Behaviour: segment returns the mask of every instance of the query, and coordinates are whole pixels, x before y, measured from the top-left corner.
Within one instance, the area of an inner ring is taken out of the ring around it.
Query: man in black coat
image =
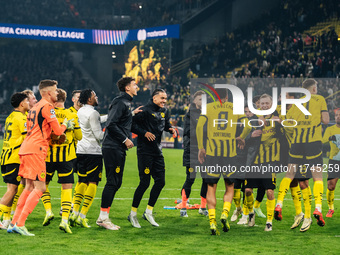
[[[118,230],[120,227],[112,223],[109,217],[109,211],[115,195],[119,188],[121,187],[126,155],[126,150],[132,148],[134,145],[131,140],[131,134],[132,116],[140,111],[139,108],[135,109],[132,113],[131,108],[131,102],[134,96],[136,96],[138,88],[134,78],[128,77],[124,77],[117,82],[118,88],[123,94],[113,99],[113,100],[109,107],[108,119],[106,123],[105,132],[102,145],[102,151],[106,172],[107,181],[102,194],[101,208],[99,217],[96,223],[100,226],[110,230]]]
[[[193,97],[193,102],[190,106],[188,113],[185,115],[183,141],[184,147],[183,160],[183,164],[186,168],[186,179],[181,191],[182,199],[182,208],[180,212],[180,217],[188,217],[186,206],[188,200],[191,192],[191,188],[194,182],[196,177],[196,173],[195,166],[200,165],[198,161],[198,149],[196,135],[196,130],[197,122],[201,113],[202,95],[205,93],[202,91],[197,91]],[[202,177],[202,183],[200,195],[201,195],[201,205],[199,209],[199,214],[203,215],[208,216],[208,212],[206,208],[206,202],[207,184]]]
[[[162,89],[156,89],[152,95],[152,99],[143,107],[141,112],[137,114],[133,117],[133,121],[132,132],[138,134],[137,147],[138,166],[140,181],[139,185],[135,191],[131,211],[128,218],[133,227],[140,228],[140,225],[137,219],[137,209],[144,194],[150,184],[150,175],[154,180],[154,184],[151,190],[147,207],[142,217],[155,227],[160,227],[155,221],[152,212],[154,206],[165,184],[165,169],[164,158],[162,152],[161,138],[164,131],[177,135],[175,129],[170,124],[168,111],[165,109],[165,105],[167,98],[166,92]]]

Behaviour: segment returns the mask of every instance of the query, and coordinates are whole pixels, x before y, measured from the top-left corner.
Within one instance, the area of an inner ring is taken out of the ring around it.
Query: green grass
[[[163,206],[174,206],[174,200],[180,197],[180,190],[185,179],[185,169],[182,165],[182,150],[164,149],[166,168],[166,185],[154,209],[156,220],[160,225],[159,229],[153,227],[141,217],[146,206],[150,188],[146,193],[138,211],[138,216],[142,229],[134,229],[126,219],[130,211],[134,191],[138,184],[138,176],[136,152],[134,148],[128,152],[122,188],[117,193],[111,208],[110,216],[114,223],[121,226],[121,231],[110,231],[97,227],[95,222],[99,214],[100,199],[105,180],[100,183],[95,200],[88,215],[92,228],[86,229],[76,227],[72,228],[73,235],[62,233],[58,228],[61,218],[58,213],[60,208],[60,187],[55,177],[50,186],[53,210],[56,217],[49,226],[43,228],[44,209],[41,201],[37,206],[26,222],[27,229],[36,235],[34,238],[0,232],[2,245],[1,254],[39,254],[43,253],[54,254],[87,254],[91,253],[102,254],[200,254],[208,253],[253,254],[338,254],[340,246],[340,214],[338,210],[340,203],[337,199],[335,205],[336,214],[330,219],[326,218],[326,227],[320,228],[314,220],[310,230],[301,234],[298,229],[290,230],[294,215],[294,208],[289,193],[283,207],[283,222],[273,221],[273,232],[264,232],[265,219],[256,219],[256,226],[251,228],[231,223],[231,230],[227,233],[222,232],[220,236],[210,236],[208,218],[198,215],[197,209],[188,211],[189,218],[179,218],[179,210],[164,210]],[[217,194],[218,200],[216,213],[218,217],[222,209],[223,181],[219,181]],[[202,180],[198,179],[193,186],[191,203],[199,203],[199,191]],[[324,196],[323,205],[324,216],[328,209],[327,202]],[[5,193],[5,185],[1,182],[0,194]],[[261,206],[263,212],[266,212],[265,199]],[[340,193],[337,188],[335,198],[340,199]],[[325,181],[325,192],[327,186]]]

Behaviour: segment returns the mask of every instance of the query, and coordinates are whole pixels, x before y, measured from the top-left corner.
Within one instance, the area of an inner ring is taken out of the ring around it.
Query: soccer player
[[[221,167],[236,167],[236,142],[238,142],[240,147],[244,147],[244,138],[247,136],[251,129],[246,123],[248,123],[248,119],[243,115],[233,115],[233,104],[228,101],[228,95],[226,89],[216,89],[223,103],[217,102],[209,103],[207,106],[207,115],[201,115],[198,121],[196,131],[199,152],[198,155],[198,159],[201,164],[205,161],[206,171],[202,171],[206,182],[208,183],[207,197],[207,201],[209,216],[211,234],[214,235],[218,234],[215,212],[216,204],[216,192],[217,184],[222,173],[223,176],[226,190],[223,199],[224,202],[223,209],[221,216],[221,221],[224,233],[225,232],[229,231],[230,227],[228,221],[228,217],[234,193],[234,185],[233,181],[230,177],[234,173],[231,171],[227,172],[213,171],[212,166],[218,165]],[[203,142],[203,127],[207,122],[207,150],[204,149]],[[240,121],[244,121],[244,128],[240,136],[236,138],[236,130],[237,126]],[[215,125],[215,119],[224,119],[224,121]]]
[[[197,142],[195,133],[198,119],[201,113],[202,95],[205,94],[203,91],[197,91],[193,97],[193,102],[190,107],[188,113],[185,115],[184,126],[183,142],[184,146],[183,161],[183,166],[186,166],[186,179],[181,191],[182,199],[182,208],[180,211],[180,217],[188,217],[186,206],[191,192],[191,188],[195,180],[196,176],[195,166],[199,165],[197,158],[198,154]],[[208,212],[206,208],[206,199],[207,185],[204,179],[202,179],[201,194],[201,204],[199,210],[199,214],[203,215],[208,216]]]
[[[175,129],[170,125],[169,114],[165,106],[167,98],[166,92],[162,89],[157,89],[152,92],[152,97],[148,103],[142,108],[142,112],[136,114],[133,118],[133,122],[132,131],[138,135],[137,146],[138,169],[139,171],[140,182],[134,194],[131,211],[128,218],[133,227],[141,228],[137,218],[137,209],[139,206],[145,192],[149,188],[151,176],[154,180],[154,184],[151,190],[149,199],[146,210],[143,214],[143,218],[149,222],[152,226],[159,227],[159,225],[155,220],[153,214],[153,209],[162,190],[165,184],[165,167],[164,158],[162,153],[161,138],[163,131],[165,131],[177,135]]]
[[[16,211],[14,215],[10,226],[7,231],[11,232],[13,231],[22,235],[30,236],[34,236],[34,234],[29,233],[25,226],[25,223],[28,216],[34,209],[43,193],[46,189],[45,178],[46,180],[46,166],[45,161],[49,144],[49,141],[52,129],[53,129],[56,135],[60,135],[67,129],[73,128],[74,122],[65,118],[62,126],[60,126],[56,117],[53,105],[57,100],[57,86],[58,82],[53,80],[42,80],[39,85],[39,90],[42,98],[29,112],[27,119],[27,135],[23,142],[19,151],[20,161],[21,163],[19,171],[19,175],[26,179],[26,186],[19,199]]]
[[[81,91],[82,90],[74,90],[72,93],[72,98],[73,106],[69,107],[69,110],[74,113],[77,113],[81,106],[83,106],[79,103],[79,99]]]
[[[294,178],[290,185],[291,194],[293,201],[296,213],[294,218],[294,222],[291,227],[291,229],[294,229],[300,225],[304,218],[304,213],[302,212],[301,201],[301,193],[306,193],[307,190],[301,192],[300,187],[303,190],[308,188],[308,180],[307,175],[304,174],[298,178]],[[280,161],[282,165],[288,165],[289,151],[292,142],[294,130],[290,127],[281,128],[281,129],[285,136],[281,136],[280,143],[281,146],[280,151]],[[286,116],[281,115],[281,105],[277,107],[277,111],[280,117],[279,123],[286,119]],[[279,215],[275,210],[274,215],[274,219],[281,221],[282,219],[282,215]],[[286,96],[287,99],[295,99],[294,93],[287,93]],[[292,104],[287,104],[287,112],[292,108]],[[308,204],[308,198],[303,202]],[[281,94],[280,97],[281,99]]]
[[[20,196],[25,186],[25,179],[23,178],[21,178],[20,184],[19,184],[17,192],[15,196],[12,204],[11,215],[14,215],[17,204],[18,199]],[[28,89],[21,92],[25,94],[28,96],[29,105],[29,109],[31,109],[37,102],[37,100],[33,91]],[[26,111],[26,115],[27,117],[27,113]]]
[[[28,96],[23,93],[14,93],[11,98],[11,104],[15,110],[6,118],[3,147],[1,155],[1,170],[4,182],[7,184],[7,190],[0,200],[0,218],[3,214],[3,221],[0,225],[0,229],[7,229],[10,223],[10,216],[13,199],[17,192],[17,189],[21,179],[18,175],[20,163],[20,161],[18,153],[21,145],[27,133],[26,126],[26,121],[27,119],[26,114],[29,109],[29,105]]]
[[[74,204],[73,211],[69,219],[71,226],[79,225],[86,228],[90,228],[86,216],[93,202],[97,189],[98,184],[101,180],[103,163],[102,159],[101,144],[104,134],[101,127],[100,114],[93,108],[98,105],[98,98],[93,90],[89,89],[85,89],[80,93],[79,101],[83,106],[78,111],[78,118],[82,133],[82,139],[78,142],[76,151],[78,162],[78,180],[79,184],[77,185],[74,193],[73,204]],[[79,213],[79,209],[84,198],[83,205]]]
[[[123,94],[113,99],[113,100],[109,107],[108,121],[106,125],[102,151],[103,154],[107,180],[102,195],[100,214],[96,222],[97,225],[110,230],[119,230],[120,227],[112,223],[109,217],[109,212],[116,193],[119,189],[121,187],[124,169],[126,154],[126,150],[131,148],[134,146],[131,140],[131,134],[130,136],[132,121],[132,116],[139,111],[138,107],[133,113],[131,110],[131,102],[137,94],[138,88],[134,78],[130,77],[123,77],[117,83],[118,90],[125,93]]]
[[[263,166],[272,167],[277,166],[280,160],[280,143],[278,137],[278,133],[280,129],[277,122],[273,126],[270,120],[278,118],[277,113],[275,112],[264,117],[265,121],[261,133],[261,140],[259,149],[256,157],[252,165],[254,166],[258,166],[261,171]],[[272,231],[272,222],[274,215],[275,203],[274,190],[276,187],[276,178],[275,174],[268,171],[268,174],[263,174],[263,176],[252,176],[246,180],[246,185],[245,189],[246,197],[246,202],[249,212],[249,219],[248,226],[255,226],[254,201],[252,196],[253,188],[262,188],[266,190],[267,196],[267,218],[265,231]],[[267,94],[263,94],[260,98],[260,106],[261,110],[269,110],[272,106],[272,97]]]
[[[328,171],[328,178],[327,182],[328,186],[327,191],[327,199],[329,210],[325,217],[331,218],[334,213],[334,192],[337,182],[339,178],[339,174],[338,172],[340,168],[340,110],[337,110],[335,114],[335,125],[327,127],[323,136],[323,143],[330,143],[330,151]]]
[[[294,119],[298,124],[293,128],[294,132],[291,146],[289,152],[289,158],[288,171],[285,177],[281,180],[277,203],[275,209],[275,214],[282,214],[282,204],[291,182],[294,178],[299,165],[312,173],[314,183],[313,192],[315,200],[315,210],[312,215],[317,219],[317,224],[320,226],[324,226],[325,222],[322,215],[322,196],[323,192],[322,169],[323,160],[322,155],[322,131],[321,122],[325,124],[329,124],[329,114],[327,110],[326,102],[323,96],[317,94],[317,82],[313,79],[307,79],[302,83],[302,87],[308,90],[311,94],[311,99],[302,105],[312,114],[310,115],[304,115],[294,104],[287,114],[287,119]],[[308,184],[306,191],[302,191],[303,199],[309,201],[304,203],[305,205],[305,211],[304,220],[300,231],[303,232],[307,231],[310,227],[312,221],[311,218],[311,202],[312,194]]]
[[[72,106],[68,108],[71,112],[76,114],[76,117],[78,121],[78,118],[77,113],[81,106],[82,106],[79,102],[79,98],[81,91],[82,90],[74,90],[72,93],[72,98],[73,106]],[[74,138],[70,146],[70,153],[72,153],[72,155],[76,155],[76,151],[76,148],[78,140]],[[73,173],[77,174],[78,172],[78,167],[77,169],[78,164],[77,157],[75,156],[76,157],[72,160],[73,168]],[[78,189],[79,183],[78,181],[76,184],[75,190]],[[59,213],[61,217],[62,215],[62,206]],[[71,206],[71,212],[73,208],[73,202]]]
[[[246,144],[245,148],[241,149],[237,147],[237,162],[240,167],[244,165],[251,165],[254,161],[260,146],[262,130],[262,127],[252,127],[252,129],[245,139]],[[241,189],[242,187],[242,192],[245,193],[245,173],[242,179],[235,178],[234,187],[234,196],[233,198],[236,208],[231,218],[232,222],[237,220],[238,216],[242,213],[242,217],[240,219],[237,224],[242,225],[248,224],[249,214],[249,210],[245,202],[245,194],[244,194],[243,205],[243,213],[241,206]],[[265,217],[260,209],[260,205],[264,195],[265,191],[264,187],[260,187],[257,191],[257,195],[255,203],[254,210],[256,214],[261,217]],[[250,111],[248,106],[244,106],[245,114],[248,120],[256,120],[259,118]],[[259,108],[260,95],[253,98],[253,103]],[[236,136],[242,133],[243,126],[237,129]],[[252,200],[254,195],[251,192]]]
[[[51,206],[51,197],[48,186],[56,170],[58,174],[58,183],[60,183],[62,187],[61,192],[62,220],[59,226],[60,229],[67,233],[72,233],[68,223],[72,200],[72,187],[74,182],[72,161],[76,156],[74,150],[71,150],[71,146],[74,140],[80,141],[82,137],[81,130],[79,126],[77,114],[72,112],[68,109],[63,108],[67,97],[67,93],[63,89],[57,88],[58,93],[57,100],[54,105],[55,107],[56,116],[60,124],[62,123],[65,118],[74,120],[74,130],[69,129],[60,136],[56,135],[52,131],[49,149],[46,160],[46,190],[41,198],[43,202],[46,211],[46,215],[42,226],[47,226],[54,217]]]

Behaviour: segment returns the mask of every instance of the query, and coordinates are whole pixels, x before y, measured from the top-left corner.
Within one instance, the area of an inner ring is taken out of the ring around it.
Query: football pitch
[[[185,169],[182,165],[182,150],[172,149],[164,149],[166,169],[166,184],[154,209],[156,221],[160,224],[159,228],[153,227],[141,217],[146,207],[152,182],[141,203],[138,213],[138,218],[142,228],[138,229],[132,227],[127,218],[131,208],[132,198],[139,181],[138,175],[136,149],[128,150],[122,187],[117,193],[110,212],[110,219],[122,228],[118,231],[110,231],[96,226],[95,222],[99,214],[101,194],[105,183],[105,178],[100,182],[94,202],[87,216],[92,227],[88,229],[77,227],[72,227],[73,235],[67,234],[58,229],[61,219],[59,215],[60,205],[60,186],[55,175],[49,187],[52,199],[52,209],[56,217],[49,226],[42,227],[45,212],[41,201],[26,222],[26,228],[37,236],[29,237],[13,234],[8,234],[4,231],[0,231],[1,249],[1,254],[218,254],[339,254],[340,246],[340,190],[338,186],[335,192],[335,213],[331,219],[325,217],[328,210],[326,197],[325,197],[327,185],[325,178],[324,185],[323,212],[326,223],[325,227],[319,227],[314,219],[310,230],[304,233],[300,233],[298,228],[291,231],[290,227],[293,222],[295,211],[289,191],[283,206],[283,222],[273,221],[273,232],[264,232],[266,219],[256,218],[256,225],[252,227],[238,225],[234,222],[230,223],[231,227],[229,233],[224,233],[220,225],[218,226],[221,233],[218,237],[210,235],[208,218],[198,214],[198,210],[188,210],[189,218],[181,218],[179,210],[164,210],[163,206],[175,206],[174,200],[180,198],[180,191],[185,179]],[[216,215],[219,219],[223,203],[224,184],[221,180],[218,185]],[[200,191],[201,179],[197,179],[195,183],[191,194],[190,203],[200,203]],[[5,193],[5,185],[1,178],[0,189],[0,197]],[[266,213],[266,197],[261,205],[262,212]],[[314,210],[314,199],[312,205],[312,213]],[[233,203],[231,212],[236,208]],[[281,178],[279,177],[277,183],[279,185]],[[275,193],[277,198],[278,185]]]

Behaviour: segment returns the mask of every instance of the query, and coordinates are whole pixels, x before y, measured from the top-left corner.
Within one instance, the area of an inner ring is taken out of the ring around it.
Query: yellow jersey
[[[336,126],[338,125],[332,125],[334,126],[327,127],[323,136],[322,142],[325,143],[329,142],[330,144],[330,154],[329,159],[334,159],[332,158],[338,154],[339,154],[339,149],[336,145],[335,143],[329,141],[329,137],[334,136],[332,135],[340,134],[340,127]]]
[[[26,124],[27,119],[27,115],[19,111],[14,110],[6,119],[4,136],[2,153],[1,156],[1,165],[14,164],[20,164],[20,161],[18,153],[21,145],[27,133]]]
[[[197,125],[196,132],[198,147],[198,149],[203,149],[203,129],[205,124],[207,123],[207,132],[206,155],[213,156],[233,157],[236,156],[236,132],[237,126],[237,122],[241,122],[245,124],[242,132],[240,137],[244,139],[248,135],[252,128],[248,124],[248,120],[245,115],[233,115],[233,103],[229,102],[224,102],[221,106],[220,102],[214,102],[207,104],[207,115],[200,115]]]
[[[68,120],[73,119],[75,123],[74,130],[66,130],[65,132],[66,138],[63,144],[59,144],[51,139],[49,143],[49,148],[45,162],[66,162],[75,159],[76,155],[74,147],[71,146],[74,144],[74,140],[82,140],[82,135],[78,120],[77,114],[73,113],[68,109],[62,108],[57,108],[56,106],[55,110],[56,116],[61,125],[66,117]]]
[[[71,150],[73,154],[76,155],[76,148],[78,140],[78,138],[77,140],[75,136],[73,140],[73,141],[70,145],[70,152]],[[78,111],[76,110],[74,106],[72,106],[68,108],[72,113],[77,114]]]
[[[291,126],[291,124],[285,123],[283,123],[287,126],[285,128],[283,125],[281,130],[284,134],[287,141],[288,141],[289,147],[290,149],[292,141],[294,132],[294,128],[289,126]],[[277,108],[277,112],[279,113],[279,118],[282,120],[288,119],[286,117],[286,115],[281,115],[281,106],[280,104]],[[291,106],[290,109],[287,110],[287,115],[292,108]]]
[[[279,129],[274,126],[280,124],[270,121],[266,121],[265,125],[263,125],[262,129],[261,142],[258,154],[255,159],[254,164],[258,164],[275,162],[280,161],[280,144],[278,136],[277,135],[278,130]],[[273,115],[275,114],[271,114],[269,117],[265,117],[265,119],[272,119]]]
[[[292,142],[293,144],[300,143],[310,143],[320,141],[321,143],[322,139],[321,114],[323,112],[327,112],[327,105],[325,100],[323,96],[319,95],[312,94],[310,99],[307,103],[302,104],[312,115],[306,115],[300,111],[296,105],[293,105],[287,113],[286,118],[296,120],[297,124],[293,129],[293,137]]]

